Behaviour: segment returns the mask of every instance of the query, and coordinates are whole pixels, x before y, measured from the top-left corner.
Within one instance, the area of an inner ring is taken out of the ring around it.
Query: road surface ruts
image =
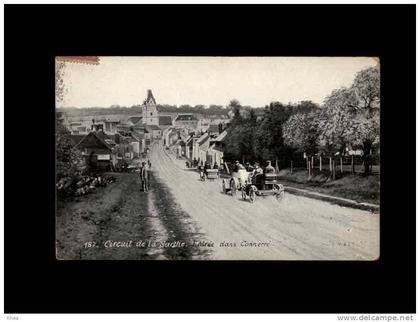
[[[258,197],[254,204],[241,200],[239,193],[237,198],[222,194],[220,180],[201,182],[197,172],[186,169],[183,161],[177,160],[160,146],[156,145],[152,150],[150,157],[155,175],[168,186],[176,200],[183,210],[187,212],[206,235],[207,239],[216,243],[212,257],[216,259],[314,260],[339,260],[376,259],[379,255],[379,214],[334,205],[321,201],[288,194],[279,202],[273,197]],[[269,242],[269,247],[239,247],[243,241],[250,242]],[[237,247],[219,247],[220,242],[235,242]]]

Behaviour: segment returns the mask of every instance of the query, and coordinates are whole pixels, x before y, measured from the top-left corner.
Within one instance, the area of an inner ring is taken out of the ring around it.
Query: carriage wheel
[[[236,195],[237,190],[236,187],[236,182],[233,180],[232,179],[230,183],[231,187],[231,193],[234,198]]]
[[[256,198],[256,194],[254,190],[252,189],[250,189],[249,194],[249,198],[251,203],[255,203],[254,202]]]
[[[243,200],[246,200],[247,198],[246,190],[243,186],[242,191],[242,196]]]
[[[276,185],[275,184],[274,189],[276,192],[276,194],[275,195],[277,200],[280,201],[284,198],[285,193],[284,191],[284,187],[281,185]]]

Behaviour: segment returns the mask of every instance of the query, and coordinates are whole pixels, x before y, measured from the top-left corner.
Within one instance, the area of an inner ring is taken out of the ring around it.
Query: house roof
[[[172,125],[172,117],[170,116],[159,116],[159,125]]]
[[[84,134],[80,135],[70,135],[69,137],[71,146],[73,147],[77,145],[86,135]]]
[[[121,123],[117,125],[117,129],[130,129],[133,125],[125,123]]]
[[[198,121],[196,117],[192,114],[178,114],[175,121]]]
[[[210,150],[209,149],[209,145],[205,144],[206,143],[209,141],[210,137],[208,137],[200,143],[199,144],[199,148],[204,151]]]
[[[144,133],[139,133],[133,134],[133,133],[131,134],[134,139],[138,141],[141,141],[139,140],[144,139],[145,136]]]
[[[215,132],[219,133],[219,125],[215,124],[211,124],[208,129],[207,132],[211,133]]]
[[[221,133],[220,133],[218,137],[213,140],[217,142],[222,142],[225,138],[227,134],[227,131],[225,130]]]
[[[209,148],[209,150],[214,150],[220,152],[224,152],[222,147],[218,146],[217,146],[214,144],[212,144]]]
[[[210,140],[210,135],[209,137],[208,133],[204,133],[197,141],[197,143],[198,143],[200,147],[206,143]]]
[[[173,131],[168,134],[168,135],[170,138],[174,136],[178,136],[178,132],[177,131]]]
[[[159,126],[155,125],[146,125],[146,129],[150,131],[151,130],[161,130],[161,128]]]
[[[128,118],[128,120],[127,121],[132,123],[133,125],[137,123],[142,120],[142,117],[140,116],[135,116]]]
[[[101,146],[106,148],[110,150],[112,150],[112,146],[105,142],[103,138],[102,139],[100,134],[99,136],[97,132],[92,131],[83,137],[79,143],[75,146],[75,148],[84,147],[91,147],[93,146],[91,145],[96,143],[97,146]],[[91,140],[90,142],[88,141]]]
[[[203,141],[205,141],[205,139],[209,137],[208,134],[209,133],[204,133],[197,141],[198,144],[202,144]]]
[[[133,129],[138,132],[142,132],[149,133],[149,128],[144,124],[140,122],[137,123],[137,124],[133,126]]]
[[[103,140],[107,139],[111,139],[110,138],[105,132],[101,131],[96,131],[98,132],[94,132],[97,136]]]

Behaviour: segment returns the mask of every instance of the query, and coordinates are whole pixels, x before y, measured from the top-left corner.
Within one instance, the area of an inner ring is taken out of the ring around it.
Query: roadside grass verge
[[[330,195],[353,200],[359,202],[379,205],[380,201],[380,180],[379,175],[371,175],[366,177],[358,174],[343,174],[337,173],[336,180],[330,180],[328,172],[314,171],[314,175],[310,178],[308,178],[308,174],[306,170],[296,170],[292,175],[289,170],[282,170],[280,173],[280,178],[286,186],[288,185],[292,187],[298,188]]]

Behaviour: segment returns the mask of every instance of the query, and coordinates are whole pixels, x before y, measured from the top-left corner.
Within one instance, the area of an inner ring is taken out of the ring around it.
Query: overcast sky
[[[373,58],[361,57],[250,57],[100,57],[100,65],[91,65],[76,63],[66,63],[64,81],[67,91],[63,103],[58,107],[108,107],[112,105],[129,106],[141,104],[146,97],[147,89],[151,89],[158,104],[183,105],[211,104],[226,105],[232,99],[238,99],[242,105],[248,105],[256,107],[264,106],[273,101],[279,101],[283,103],[311,100],[320,104],[332,90],[351,84],[357,72],[367,67],[375,66],[376,62]]]

